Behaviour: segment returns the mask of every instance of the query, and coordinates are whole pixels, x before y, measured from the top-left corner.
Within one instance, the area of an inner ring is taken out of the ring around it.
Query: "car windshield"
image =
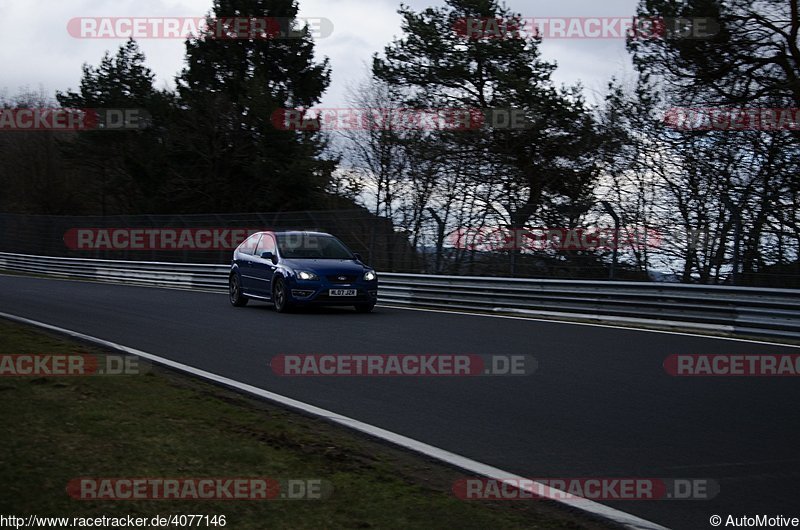
[[[352,253],[339,241],[335,237],[315,234],[295,233],[297,234],[278,234],[277,241],[281,256],[285,258],[347,259],[353,259]]]

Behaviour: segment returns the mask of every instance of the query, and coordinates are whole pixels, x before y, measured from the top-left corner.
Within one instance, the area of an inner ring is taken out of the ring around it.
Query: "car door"
[[[265,252],[271,252],[274,256],[276,253],[276,246],[274,238],[271,234],[264,234],[258,244],[254,254],[253,265],[253,273],[255,284],[254,289],[256,294],[267,297],[271,297],[272,278],[277,267],[272,260],[262,258],[261,255]]]
[[[242,289],[247,293],[255,294],[259,283],[256,275],[255,264],[255,257],[254,253],[263,234],[257,233],[252,235],[241,244],[237,249],[235,261],[239,269],[241,279]]]

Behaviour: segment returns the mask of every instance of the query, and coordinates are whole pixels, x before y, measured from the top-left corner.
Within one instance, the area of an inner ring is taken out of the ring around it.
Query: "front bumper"
[[[292,304],[301,305],[351,305],[365,303],[377,303],[378,281],[368,282],[362,281],[347,283],[333,283],[324,278],[319,280],[307,281],[294,278],[288,284],[289,300]],[[356,290],[356,296],[332,296],[328,293],[333,289]]]

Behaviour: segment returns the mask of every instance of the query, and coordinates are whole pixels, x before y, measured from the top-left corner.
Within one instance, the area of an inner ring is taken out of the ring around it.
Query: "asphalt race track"
[[[668,355],[685,353],[800,353],[797,348],[702,337],[539,321],[377,307],[373,314],[361,315],[348,308],[277,315],[268,304],[252,303],[243,309],[230,307],[226,295],[118,285],[0,275],[0,311],[52,324],[139,349],[340,413],[517,474],[533,477],[649,477],[712,478],[720,484],[719,496],[711,500],[632,501],[604,503],[672,528],[709,528],[709,516],[800,515],[800,379],[793,377],[670,377],[661,365]],[[277,377],[268,365],[273,355],[294,353],[363,354],[455,353],[532,355],[539,365],[534,375],[511,377]]]

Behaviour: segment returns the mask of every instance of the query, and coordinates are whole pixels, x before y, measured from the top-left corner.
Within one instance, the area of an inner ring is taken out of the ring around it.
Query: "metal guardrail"
[[[763,335],[800,339],[800,290],[642,282],[500,278],[380,273],[380,303],[434,308],[526,314],[544,316],[647,324],[662,327],[686,327],[752,335]],[[220,291],[226,291],[229,266],[179,263],[83,259],[0,253],[0,269],[65,278],[85,278],[97,281]]]

